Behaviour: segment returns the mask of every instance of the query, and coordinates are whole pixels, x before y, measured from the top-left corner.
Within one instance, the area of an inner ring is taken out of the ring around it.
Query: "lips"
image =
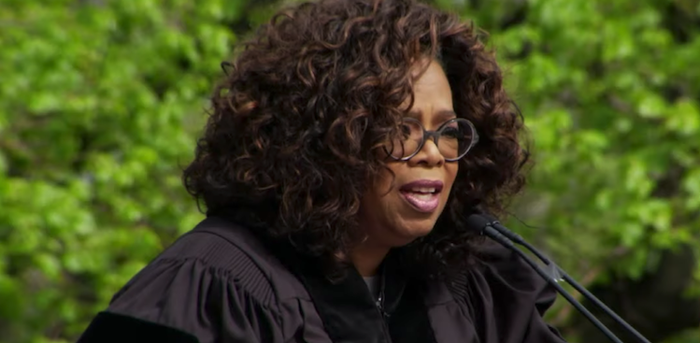
[[[399,190],[404,199],[415,209],[420,212],[429,213],[435,211],[439,205],[439,196],[444,186],[441,181],[433,180],[420,180],[411,182],[401,186]]]

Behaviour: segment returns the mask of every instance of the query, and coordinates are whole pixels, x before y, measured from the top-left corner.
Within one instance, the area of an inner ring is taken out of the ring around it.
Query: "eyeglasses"
[[[389,156],[396,160],[407,161],[417,154],[423,147],[427,139],[432,139],[445,159],[450,162],[459,160],[467,154],[473,146],[477,144],[479,137],[474,126],[469,120],[462,118],[458,118],[452,119],[444,123],[435,131],[429,131],[424,128],[419,121],[413,118],[404,118],[401,128],[402,132],[402,136],[389,143],[385,150]]]

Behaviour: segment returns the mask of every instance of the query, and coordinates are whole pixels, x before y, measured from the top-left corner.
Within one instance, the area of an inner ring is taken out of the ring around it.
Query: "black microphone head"
[[[499,222],[499,220],[495,217],[491,215],[486,213],[482,213],[481,215],[486,218],[489,222],[490,223]]]
[[[467,219],[466,222],[468,228],[477,232],[482,233],[485,228],[491,224],[491,221],[482,214],[475,213],[470,215]]]
[[[484,215],[480,214],[471,214],[467,219],[467,224],[468,228],[475,230],[480,234],[485,235],[489,237],[503,245],[510,248],[513,248],[513,242],[497,230],[492,227],[493,222],[489,218]]]

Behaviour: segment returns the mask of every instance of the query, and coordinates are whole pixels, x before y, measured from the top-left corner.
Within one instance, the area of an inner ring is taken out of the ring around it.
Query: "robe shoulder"
[[[261,244],[244,233],[220,235],[221,227],[216,231],[205,230],[215,224],[209,218],[203,229],[199,227],[181,237],[137,274],[113,297],[107,309],[97,315],[78,342],[85,343],[112,341],[126,341],[147,342],[171,340],[148,340],[147,335],[171,337],[173,342],[278,342],[287,341],[302,324],[301,320],[304,307],[313,306],[298,282],[276,262]],[[218,224],[235,231],[240,229],[222,221]]]

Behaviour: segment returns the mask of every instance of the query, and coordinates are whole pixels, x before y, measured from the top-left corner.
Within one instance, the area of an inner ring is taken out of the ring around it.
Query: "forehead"
[[[415,118],[425,125],[436,125],[456,117],[453,107],[451,87],[442,67],[436,60],[422,60],[413,67],[413,74],[414,80],[413,89],[414,101],[411,108],[408,109],[407,117]]]
[[[429,91],[438,88],[450,87],[446,74],[439,62],[433,59],[428,60],[424,59],[414,65],[412,69],[412,76],[414,79],[414,83],[413,88],[416,93]]]
[[[412,67],[412,75],[413,81],[412,88],[415,102],[414,107],[418,106],[423,103],[442,102],[448,103],[451,108],[452,102],[452,92],[450,84],[443,67],[435,60],[421,60]]]

